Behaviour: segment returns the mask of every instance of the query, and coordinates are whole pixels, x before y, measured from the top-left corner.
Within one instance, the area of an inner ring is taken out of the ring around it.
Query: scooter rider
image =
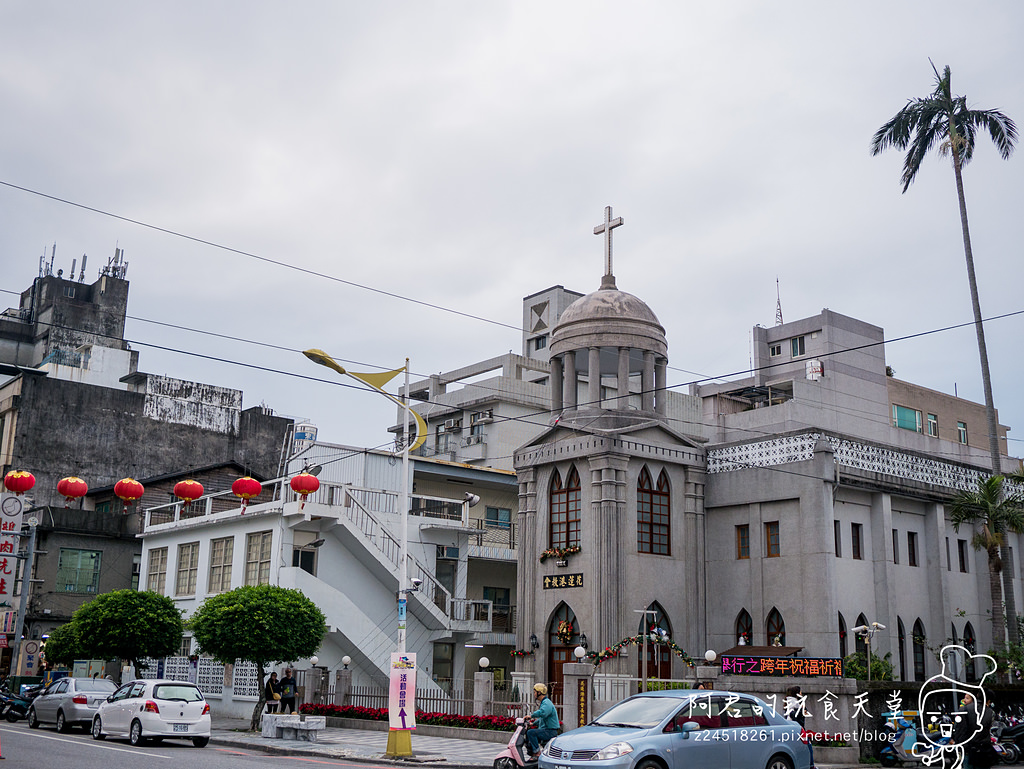
[[[548,741],[557,735],[559,724],[559,720],[557,712],[547,695],[548,690],[546,684],[538,683],[534,685],[535,698],[539,704],[537,709],[532,713],[532,717],[537,720],[537,727],[527,730],[526,736],[529,761],[536,761],[540,752],[540,743]]]

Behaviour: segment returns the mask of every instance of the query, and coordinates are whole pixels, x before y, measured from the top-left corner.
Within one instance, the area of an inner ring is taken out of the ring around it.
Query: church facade
[[[978,405],[895,379],[886,365],[882,328],[830,311],[769,329],[754,327],[755,366],[749,379],[692,387],[689,395],[666,392],[667,340],[655,314],[642,300],[617,288],[611,267],[610,209],[599,232],[606,236],[606,270],[599,289],[570,303],[555,321],[544,347],[549,366],[550,424],[514,454],[519,487],[517,677],[522,688],[537,680],[560,685],[562,666],[581,644],[603,673],[630,677],[693,678],[688,661],[744,645],[782,647],[803,657],[842,657],[864,647],[852,628],[873,622],[886,626],[871,639],[872,651],[891,660],[897,679],[922,681],[939,669],[937,650],[951,640],[982,651],[992,645],[987,559],[970,545],[972,532],[951,527],[946,511],[957,491],[973,488],[990,464]],[[698,423],[678,418],[667,404],[684,396],[697,405]],[[1021,566],[1010,563],[1005,584],[1021,595]],[[659,636],[659,644],[632,645],[629,638]],[[1016,469],[1021,462],[1004,455],[1003,468]],[[1018,535],[1009,534],[1011,552],[1019,548]],[[970,442],[967,421],[977,428]]]

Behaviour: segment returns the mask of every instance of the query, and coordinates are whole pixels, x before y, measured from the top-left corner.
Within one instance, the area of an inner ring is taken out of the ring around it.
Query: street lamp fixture
[[[882,630],[886,629],[886,626],[878,622],[871,622],[870,624],[857,626],[852,628],[851,632],[862,637],[864,640],[866,648],[866,654],[868,681],[871,682],[871,641],[873,636]]]
[[[531,635],[529,640],[531,648],[535,650],[539,648],[540,644],[538,639],[535,633]]]
[[[585,633],[580,633],[580,641],[579,646],[586,650],[589,646],[587,637]]]

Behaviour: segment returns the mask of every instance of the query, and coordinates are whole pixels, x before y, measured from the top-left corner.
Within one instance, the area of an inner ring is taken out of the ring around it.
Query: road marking
[[[94,741],[86,742],[81,740],[47,735],[43,734],[27,732],[23,730],[17,730],[3,729],[3,731],[10,733],[17,732],[26,736],[70,743],[78,745],[84,745],[119,752],[125,752],[137,754],[141,751],[133,748],[124,748],[107,745],[98,744],[99,741]],[[161,758],[168,759],[173,757],[150,752],[147,748],[144,754],[148,757]]]

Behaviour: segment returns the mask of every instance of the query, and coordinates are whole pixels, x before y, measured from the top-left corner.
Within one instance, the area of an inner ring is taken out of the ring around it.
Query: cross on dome
[[[605,234],[605,273],[602,279],[601,288],[616,288],[612,267],[612,230],[620,226],[624,223],[622,217],[612,218],[612,206],[605,206],[605,219],[602,224],[594,228],[594,235]]]

